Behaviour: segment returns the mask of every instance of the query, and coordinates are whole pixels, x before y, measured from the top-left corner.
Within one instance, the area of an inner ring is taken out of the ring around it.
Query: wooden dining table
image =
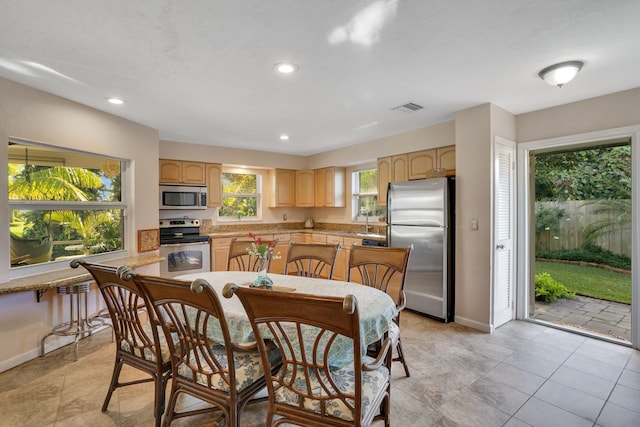
[[[361,338],[361,347],[364,353],[368,345],[377,342],[382,339],[387,331],[392,320],[397,314],[395,302],[386,293],[371,287],[355,283],[332,280],[302,277],[290,275],[269,274],[276,290],[324,296],[344,297],[350,294],[356,298],[359,315]],[[239,299],[234,295],[230,298],[223,297],[222,292],[225,285],[231,283],[248,286],[256,278],[257,272],[225,271],[195,273],[174,277],[178,280],[191,281],[197,278],[205,279],[218,295],[223,309],[228,326],[231,339],[235,343],[246,344],[256,341],[250,321]],[[339,351],[332,355],[332,364],[341,365],[350,361],[349,350],[338,344]],[[207,331],[210,337],[218,342],[224,342],[220,329],[212,328]]]

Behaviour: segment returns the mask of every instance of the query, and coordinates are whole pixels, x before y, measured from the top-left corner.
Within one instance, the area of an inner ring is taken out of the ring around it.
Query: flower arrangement
[[[251,255],[260,257],[261,258],[266,258],[269,253],[272,259],[278,259],[281,257],[279,252],[275,254],[273,252],[278,241],[277,239],[270,241],[263,241],[260,236],[256,236],[251,231],[247,235],[253,239],[250,247],[247,248],[247,252]]]
[[[259,237],[256,236],[250,232],[247,235],[253,239],[252,245],[246,249],[250,256],[257,256],[258,276],[253,282],[251,286],[256,287],[264,287],[267,289],[272,289],[273,281],[267,276],[267,269],[269,262],[269,257],[272,259],[279,259],[280,255],[279,252],[274,254],[274,249],[279,240],[275,239],[271,241],[264,241]]]

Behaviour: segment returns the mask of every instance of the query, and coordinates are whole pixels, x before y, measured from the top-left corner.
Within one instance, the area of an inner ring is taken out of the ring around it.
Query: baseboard
[[[489,333],[493,333],[492,326],[489,324],[479,322],[456,315],[454,318],[454,322],[461,325],[465,326],[484,332]]]

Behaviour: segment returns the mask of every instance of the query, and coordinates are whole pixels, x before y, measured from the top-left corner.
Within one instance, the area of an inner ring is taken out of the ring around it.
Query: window
[[[261,216],[261,205],[260,201],[261,191],[261,175],[252,173],[246,173],[222,172],[223,192],[223,196],[222,205],[219,209],[218,217],[222,219],[235,219],[239,220],[246,217],[258,220]]]
[[[122,181],[124,161],[12,139],[8,145],[8,201],[10,212],[10,259],[12,268],[59,261],[80,256],[124,250],[124,214],[126,206],[122,199]]]
[[[352,215],[355,221],[365,221],[367,216],[369,216],[369,221],[373,222],[377,222],[381,216],[386,215],[386,210],[384,206],[378,206],[377,181],[377,169],[370,169],[353,172],[352,177],[353,200],[352,207]]]

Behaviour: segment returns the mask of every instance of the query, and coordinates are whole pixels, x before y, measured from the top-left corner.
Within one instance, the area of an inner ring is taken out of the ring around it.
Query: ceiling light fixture
[[[288,141],[289,139],[289,135],[283,134],[279,137],[281,139],[279,140]]]
[[[568,61],[566,62],[558,63],[545,68],[539,72],[539,77],[547,83],[553,86],[561,87],[573,79],[581,69],[584,64],[582,61]]]
[[[110,103],[116,105],[120,105],[124,104],[124,100],[114,97],[107,97],[106,100]]]
[[[298,70],[298,66],[292,63],[282,62],[283,63],[278,63],[274,65],[274,69],[280,73],[283,74],[290,74]]]

